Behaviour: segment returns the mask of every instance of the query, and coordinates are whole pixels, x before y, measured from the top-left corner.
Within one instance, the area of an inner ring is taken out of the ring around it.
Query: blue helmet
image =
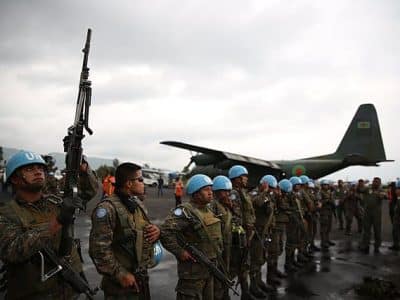
[[[213,191],[224,190],[232,190],[232,183],[226,176],[220,175],[213,179],[213,185],[212,187]]]
[[[293,186],[296,185],[300,185],[302,184],[302,180],[298,177],[296,176],[294,176],[289,179]]]
[[[39,164],[45,166],[46,166],[46,164],[43,158],[39,155],[33,152],[21,150],[12,156],[8,161],[6,165],[6,179],[5,177],[6,183],[16,169],[17,169],[24,166],[34,164]]]
[[[248,173],[247,169],[243,166],[239,165],[235,165],[230,168],[228,174],[229,179],[233,179],[243,175],[248,175]]]
[[[277,180],[276,179],[273,175],[266,175],[262,177],[260,181],[260,185],[261,184],[265,182],[268,183],[269,187],[273,188],[277,188],[278,184]]]
[[[191,195],[198,191],[204,187],[208,186],[212,186],[213,184],[212,180],[207,176],[202,174],[196,174],[190,178],[187,184],[186,189],[187,194]]]
[[[330,185],[330,181],[327,179],[323,179],[320,181],[320,185]]]
[[[302,183],[303,184],[307,184],[310,180],[310,178],[309,177],[305,175],[302,175],[299,177]]]
[[[400,188],[400,180],[397,180],[395,186],[396,184],[396,188]]]
[[[164,252],[162,247],[160,241],[158,241],[153,244],[153,258],[151,263],[149,267],[148,265],[149,268],[153,268],[158,265],[161,261],[164,255]]]
[[[312,182],[311,180],[307,183],[309,188],[315,188],[315,186],[314,182]]]
[[[292,183],[288,179],[284,179],[280,181],[279,184],[280,189],[285,192],[288,193],[292,191],[293,187]]]

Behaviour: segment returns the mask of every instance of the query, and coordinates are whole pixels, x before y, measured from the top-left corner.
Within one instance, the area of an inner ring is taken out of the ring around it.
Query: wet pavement
[[[282,281],[282,286],[268,299],[366,299],[355,294],[354,286],[361,283],[364,276],[377,277],[391,281],[400,289],[400,253],[394,253],[388,249],[391,239],[391,224],[388,216],[387,203],[384,202],[382,211],[383,215],[382,237],[384,242],[380,254],[374,254],[372,244],[370,254],[366,255],[357,251],[358,242],[360,238],[360,234],[354,233],[351,237],[345,236],[343,231],[337,230],[334,223],[332,238],[336,244],[327,252],[317,252],[313,261],[306,266],[300,271]],[[150,288],[153,299],[175,299],[175,286],[177,281],[176,260],[171,254],[165,251],[165,256],[159,265],[150,271]],[[84,213],[78,216],[76,222],[76,233],[82,242],[84,261],[84,269],[90,282],[93,286],[100,283],[100,277],[97,273],[88,255],[88,239],[90,227],[90,212],[97,200],[93,200],[88,207],[88,213]],[[156,189],[148,188],[146,203],[151,220],[156,224],[160,223],[174,206],[175,202],[172,190],[164,190],[164,196],[158,198]],[[101,291],[96,295],[95,299],[104,299]],[[283,261],[281,256],[278,267],[283,270]],[[6,196],[0,193],[0,199],[4,200]],[[262,274],[265,279],[265,267]],[[239,299],[239,297],[232,297],[232,299]],[[357,229],[353,228],[353,233]]]

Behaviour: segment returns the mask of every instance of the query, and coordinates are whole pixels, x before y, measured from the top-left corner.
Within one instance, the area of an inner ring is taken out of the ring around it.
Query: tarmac
[[[391,225],[386,201],[382,210],[382,235],[383,243],[380,254],[374,254],[372,244],[370,254],[361,254],[357,249],[360,236],[353,227],[353,236],[345,236],[343,231],[338,230],[335,221],[333,225],[332,239],[336,244],[327,252],[316,252],[314,260],[298,272],[283,280],[281,285],[274,294],[269,296],[269,299],[371,299],[373,298],[357,296],[354,289],[355,285],[362,283],[363,277],[368,276],[384,279],[393,282],[400,290],[400,253],[394,253],[387,248],[391,245]],[[160,264],[149,271],[150,277],[150,287],[152,299],[160,299],[164,300],[175,299],[175,288],[177,281],[176,258],[168,252],[164,250],[164,256]],[[75,228],[76,234],[81,240],[84,263],[84,270],[92,287],[99,286],[101,278],[97,272],[88,254],[88,242],[91,223],[90,216],[92,210],[100,198],[98,196],[89,203],[87,211],[77,216]],[[172,189],[164,189],[164,195],[157,197],[157,188],[147,188],[147,194],[145,202],[150,218],[154,224],[160,224],[176,204]],[[0,193],[0,201],[5,201],[9,198],[8,194]],[[104,299],[101,290],[95,295],[95,299]],[[279,268],[283,270],[282,254],[279,263]],[[240,299],[240,297],[231,295],[231,299]],[[265,279],[265,266],[262,273]],[[83,295],[80,299],[84,299]]]

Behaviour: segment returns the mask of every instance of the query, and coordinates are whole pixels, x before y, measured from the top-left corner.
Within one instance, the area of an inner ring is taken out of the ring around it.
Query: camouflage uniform
[[[351,234],[351,233],[352,224],[354,216],[357,220],[358,226],[358,232],[362,232],[362,220],[360,214],[360,200],[359,195],[354,191],[356,190],[350,190],[349,192],[344,199],[344,206],[346,221],[346,234]]]
[[[344,220],[345,211],[344,200],[348,193],[347,189],[344,187],[339,187],[339,186],[335,189],[334,193],[335,205],[337,219],[339,222],[339,229],[343,229],[344,227]]]
[[[270,197],[272,204],[274,208],[273,213],[273,219],[271,223],[270,239],[267,251],[268,251],[267,260],[268,264],[267,267],[267,282],[273,285],[277,283],[278,277],[282,277],[286,276],[277,269],[278,259],[280,254],[280,247],[282,247],[282,251],[284,246],[280,246],[282,237],[282,232],[283,234],[282,227],[279,230],[277,221],[278,215],[277,204],[279,196],[276,192],[271,192]]]
[[[287,232],[287,228],[289,221],[290,208],[288,195],[285,193],[275,196],[276,202],[277,211],[276,220],[276,225],[273,239],[276,239],[279,246],[275,250],[275,248],[271,249],[270,254],[273,257],[277,258],[283,253],[284,245],[284,236]],[[277,270],[277,261],[276,259],[275,270]],[[285,262],[286,266],[288,262]]]
[[[233,278],[237,276],[240,284],[241,285],[242,295],[246,295],[249,293],[248,276],[250,265],[250,257],[249,246],[254,235],[255,214],[251,200],[244,189],[237,189],[233,188],[230,194],[230,198],[233,206],[232,244],[231,266],[230,271],[231,277]]]
[[[221,221],[221,226],[223,243],[223,247],[222,258],[224,262],[224,266],[229,275],[231,255],[232,239],[232,213],[231,208],[217,200],[213,200],[210,204],[210,207],[213,212]],[[229,294],[229,289],[223,285],[220,281],[216,280],[214,282],[214,299],[224,299],[225,300],[230,299]]]
[[[0,258],[7,267],[6,277],[7,283],[7,299],[71,299],[76,295],[70,286],[56,275],[43,282],[41,281],[40,258],[38,252],[45,246],[51,247],[57,254],[60,243],[61,231],[54,235],[51,235],[48,229],[50,220],[57,216],[60,210],[60,206],[62,202],[61,198],[51,195],[43,197],[34,203],[29,203],[17,198],[15,198],[2,207],[0,207]],[[75,271],[82,272],[82,266],[77,250],[76,243],[74,243],[69,261]],[[45,260],[46,271],[55,267],[47,264],[48,260]]]
[[[311,246],[315,248],[315,237],[317,232],[318,214],[317,209],[318,201],[315,193],[312,189],[308,189],[304,192],[307,194],[309,200],[309,204],[308,211],[306,214],[305,218],[307,219],[308,223],[308,227],[309,242]]]
[[[325,248],[329,247],[330,243],[329,235],[331,231],[333,214],[334,203],[331,192],[328,189],[328,191],[321,189],[319,196],[321,204],[322,205],[320,211],[320,227],[321,243],[321,247]]]
[[[213,213],[208,206],[201,208],[192,202],[188,202],[178,206],[167,218],[161,226],[161,241],[164,247],[169,251],[174,254],[178,262],[178,283],[176,287],[177,297],[178,300],[194,299],[198,300],[207,299],[214,299],[214,279],[207,267],[198,262],[180,260],[181,255],[185,251],[178,242],[177,237],[178,233],[187,242],[194,246],[206,255],[211,260],[217,263],[217,258],[221,255],[222,249],[222,242],[221,221]]]
[[[255,190],[250,193],[255,213],[256,220],[255,225],[255,236],[252,241],[251,248],[251,254],[250,277],[253,291],[257,286],[261,287],[266,292],[266,286],[262,279],[261,267],[266,263],[267,252],[266,249],[267,246],[266,239],[270,239],[272,234],[272,229],[275,225],[275,218],[274,214],[275,210],[275,203],[272,201],[271,192],[267,191],[260,192]]]
[[[313,224],[312,215],[315,210],[314,202],[309,193],[308,190],[302,189],[300,191],[300,201],[301,207],[303,214],[303,221],[305,232],[303,231],[301,234],[301,244],[300,249],[301,253],[305,256],[309,256],[309,246],[311,245],[311,241],[313,234]]]
[[[295,261],[295,249],[297,248],[299,251],[299,255],[304,243],[304,233],[303,212],[302,207],[300,203],[300,194],[298,193],[292,192],[287,195],[288,197],[289,209],[291,212],[289,217],[290,221],[287,226],[287,238],[285,250],[286,252],[286,266],[290,269],[293,265],[296,267],[302,266]],[[297,260],[299,261],[303,259],[302,258]]]
[[[83,207],[84,211],[86,211],[86,207],[88,202],[93,199],[96,195],[100,186],[98,180],[96,173],[91,169],[89,165],[87,165],[87,172],[79,172],[78,183],[78,184],[80,191],[80,196],[83,201]]]
[[[361,247],[363,250],[369,248],[370,239],[371,235],[371,226],[374,230],[375,240],[375,249],[379,248],[381,244],[381,234],[382,200],[386,197],[386,193],[381,189],[374,189],[370,188],[372,189],[367,189],[364,195],[365,215],[363,221],[363,232],[362,236]]]
[[[106,299],[149,299],[149,293],[147,269],[152,262],[153,256],[153,245],[147,241],[144,237],[145,228],[150,224],[146,211],[141,201],[136,197],[132,197],[122,194],[114,194],[100,202],[94,210],[92,216],[92,226],[90,234],[89,253],[99,273],[103,275],[101,285],[105,295]],[[125,288],[120,285],[118,280],[129,273],[135,275],[135,279],[139,283],[140,293],[136,292],[131,288]]]

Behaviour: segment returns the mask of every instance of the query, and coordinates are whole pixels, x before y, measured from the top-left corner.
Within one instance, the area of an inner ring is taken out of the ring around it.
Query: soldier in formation
[[[115,189],[114,193],[100,202],[94,210],[92,216],[92,226],[90,234],[89,253],[99,273],[103,275],[101,285],[106,299],[141,299],[146,300],[150,299],[149,280],[147,270],[154,262],[154,245],[160,236],[160,229],[155,225],[151,224],[144,206],[139,197],[144,196],[144,184],[140,166],[132,163],[123,163],[118,166],[115,173]]]
[[[371,235],[371,230],[373,227],[375,241],[374,246],[374,252],[379,254],[379,249],[381,244],[382,202],[387,196],[381,187],[381,180],[379,177],[375,177],[370,188],[365,187],[359,191],[362,195],[365,209],[365,214],[363,220],[363,224],[362,239],[360,245],[360,251],[367,253],[369,252],[369,247]]]
[[[210,260],[216,264],[221,256],[223,244],[223,239],[221,227],[221,220],[210,210],[209,203],[213,200],[212,181],[207,175],[198,174],[189,179],[186,189],[188,195],[190,195],[190,201],[179,205],[176,207],[161,226],[161,240],[164,247],[169,251],[175,255],[178,263],[178,282],[176,287],[177,299],[214,299],[214,278],[210,271],[206,266],[195,259],[192,253],[185,248],[185,244],[196,245],[196,248]]]
[[[357,221],[358,231],[360,234],[362,230],[362,220],[360,212],[361,200],[356,190],[357,188],[355,181],[354,183],[351,183],[350,188],[344,199],[344,207],[346,223],[346,227],[345,234],[349,236],[352,235],[351,231],[354,217]]]
[[[61,234],[63,227],[72,224],[74,211],[79,205],[72,199],[68,198],[62,199],[55,195],[43,193],[46,182],[46,163],[40,155],[27,151],[20,151],[9,159],[6,166],[6,182],[12,185],[14,198],[0,209],[0,258],[6,267],[5,277],[7,292],[7,299],[76,299],[78,292],[66,281],[53,274],[44,274],[41,265],[43,264],[46,270],[54,269],[54,263],[44,254],[53,253],[55,257],[59,252],[61,240]],[[79,243],[74,240],[70,255],[63,258],[73,271],[84,279],[78,247]],[[90,186],[90,191],[80,192],[80,197],[93,197],[98,186]]]

